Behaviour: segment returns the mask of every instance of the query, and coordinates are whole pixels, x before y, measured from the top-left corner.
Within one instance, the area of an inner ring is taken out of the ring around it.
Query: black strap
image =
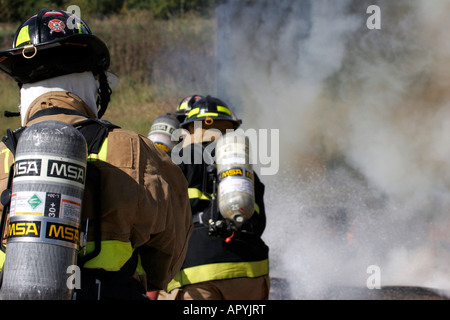
[[[94,239],[94,250],[86,255],[79,257],[77,263],[80,267],[84,266],[86,262],[96,257],[100,253],[101,249],[101,214],[102,212],[101,201],[94,201],[94,215],[93,219]],[[101,188],[100,170],[92,164],[88,162],[87,165],[86,176],[86,180],[93,181],[95,186],[94,189],[94,199],[100,199],[102,187]]]
[[[72,109],[63,108],[55,106],[55,107],[48,108],[40,110],[33,114],[27,121],[31,121],[43,116],[54,115],[60,114],[71,115],[75,115],[84,117],[88,117],[87,116],[79,111]]]
[[[88,153],[91,154],[91,153],[98,154],[103,142],[106,138],[111,130],[119,127],[105,120],[94,118],[89,118],[78,122],[72,125],[82,133],[86,140],[88,145]]]
[[[98,98],[97,105],[101,106],[100,107],[98,111],[98,118],[101,119],[104,114],[105,113],[107,108],[110,101],[110,98],[112,91],[109,85],[106,74],[103,70],[99,70],[98,75],[99,73],[99,85],[98,94],[99,92]]]
[[[23,131],[26,127],[21,127],[13,131],[12,130],[8,128],[7,131],[7,135],[2,138],[2,142],[6,145],[13,155],[14,157],[15,155],[18,140]]]

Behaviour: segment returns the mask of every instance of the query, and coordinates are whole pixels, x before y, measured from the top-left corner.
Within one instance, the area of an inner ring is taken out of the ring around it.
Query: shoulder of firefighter
[[[130,131],[114,127],[101,142],[97,151],[88,155],[88,163],[93,165],[100,173],[101,191],[98,186],[87,178],[84,192],[81,229],[87,228],[87,241],[80,250],[80,260],[96,250],[96,240],[101,242],[101,250],[91,259],[84,261],[84,269],[118,272],[130,260],[134,252],[138,252],[138,264],[133,276],[141,282],[146,291],[160,290],[164,288],[180,269],[185,258],[188,240],[193,228],[191,211],[189,202],[187,182],[182,172],[163,151],[156,147],[145,137]],[[27,126],[43,120],[58,120],[72,125],[83,121],[93,116],[88,106],[76,95],[66,92],[54,92],[45,94],[34,101],[26,114]],[[10,168],[14,160],[13,154],[3,141],[0,145],[0,190],[6,189]],[[94,220],[96,207],[95,203],[101,203],[101,235],[96,234],[94,224],[85,222]],[[3,265],[4,255],[0,252],[0,264]]]
[[[194,229],[189,241],[188,251],[182,269],[169,284],[166,290],[169,292],[174,289],[190,284],[208,281],[243,277],[254,278],[267,275],[269,271],[268,247],[261,238],[266,226],[266,218],[264,202],[264,185],[255,173],[251,178],[254,183],[254,192],[255,196],[254,207],[254,212],[250,219],[245,221],[240,232],[226,238],[218,236],[211,235],[209,225],[213,216],[213,195],[217,196],[217,190],[214,195],[213,185],[211,181],[212,176],[207,173],[209,166],[205,163],[195,163],[195,152],[204,153],[205,149],[212,144],[210,142],[194,143],[184,146],[180,153],[190,152],[192,158],[190,163],[183,163],[179,165],[187,179],[188,183],[190,203],[193,215]]]

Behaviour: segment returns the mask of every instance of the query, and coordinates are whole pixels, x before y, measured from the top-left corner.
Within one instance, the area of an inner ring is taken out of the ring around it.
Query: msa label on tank
[[[71,162],[58,160],[54,160],[48,159],[47,176],[52,177],[70,180],[84,184],[85,174],[85,169],[83,166],[75,164]]]
[[[54,219],[39,217],[29,219],[21,217],[13,217],[9,225],[8,232],[8,241],[17,242],[36,242],[62,245],[68,247],[75,248],[78,246],[80,238],[80,232],[77,224],[56,222],[58,221]]]
[[[75,222],[79,221],[79,217],[81,216],[81,200],[77,198],[59,193],[28,191],[20,191],[13,193],[11,198],[10,215],[11,217],[16,216],[31,215],[63,219]]]
[[[28,237],[39,238],[40,236],[41,226],[41,222],[39,221],[14,221],[9,224],[9,230],[8,234],[9,238],[22,237]]]
[[[230,176],[241,176],[241,178],[244,174],[243,170],[240,168],[234,168],[222,172],[220,176],[221,178],[222,179],[223,179]]]
[[[79,242],[79,232],[78,228],[69,225],[58,223],[51,222],[47,222],[46,229],[45,238],[48,239],[64,241],[76,244]]]
[[[221,172],[219,176],[220,180],[224,179],[228,177],[244,177],[253,180],[253,174],[251,171],[243,169],[243,168],[238,167],[236,168],[231,168]]]
[[[80,161],[66,158],[41,155],[43,156],[26,156],[18,157],[15,162],[15,172],[14,179],[17,181],[37,180],[51,182],[60,182],[69,183],[76,186],[84,186],[86,174],[86,164]]]
[[[14,177],[23,177],[36,176],[40,176],[41,174],[41,170],[42,160],[40,159],[28,159],[24,160],[16,160],[15,162],[15,166]]]

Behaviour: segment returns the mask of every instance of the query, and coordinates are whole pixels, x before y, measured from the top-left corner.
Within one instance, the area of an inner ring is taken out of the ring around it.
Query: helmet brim
[[[35,82],[43,79],[73,72],[93,71],[94,73],[101,70],[105,71],[109,68],[110,62],[109,50],[104,42],[96,36],[91,34],[77,34],[44,43],[3,50],[0,50],[0,69],[17,81],[23,83]],[[45,67],[46,63],[58,66],[51,71],[49,76],[44,74],[48,71]],[[58,58],[62,59],[60,65],[57,64]]]
[[[236,129],[243,123],[241,122],[243,121],[239,120],[230,119],[230,117],[222,116],[215,116],[210,118],[214,120],[215,121],[227,121],[233,123],[234,127],[234,129]],[[207,117],[198,117],[196,118],[192,118],[188,119],[181,124],[180,127],[184,129],[187,129],[189,125],[189,124],[193,123],[197,121],[202,121],[202,122],[207,120]]]

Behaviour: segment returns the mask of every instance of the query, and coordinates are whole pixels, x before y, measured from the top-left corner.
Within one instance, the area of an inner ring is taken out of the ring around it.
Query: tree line
[[[201,15],[205,15],[210,14],[215,4],[215,0],[77,0],[0,0],[0,22],[22,22],[43,8],[58,9],[65,9],[72,5],[76,5],[80,8],[82,17],[106,17],[109,15],[136,10],[144,10],[151,11],[156,19],[168,19],[174,16],[181,16],[188,13],[193,13]]]

